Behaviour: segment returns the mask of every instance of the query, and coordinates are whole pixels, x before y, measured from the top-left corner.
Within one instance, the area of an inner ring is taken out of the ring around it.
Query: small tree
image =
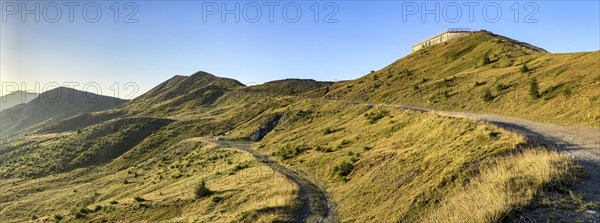
[[[530,92],[529,90],[530,96],[534,99],[538,99],[540,96],[539,92],[539,88],[537,80],[534,77],[530,82]]]
[[[482,98],[485,102],[489,102],[493,101],[494,97],[490,89],[488,88],[487,88],[483,91],[483,95]]]
[[[195,193],[195,198],[198,199],[206,197],[211,195],[212,193],[212,191],[206,187],[204,179],[203,181],[202,179],[197,187],[196,186]]]
[[[524,63],[521,67],[521,69],[520,69],[522,73],[527,73],[531,71],[529,67],[525,64]]]

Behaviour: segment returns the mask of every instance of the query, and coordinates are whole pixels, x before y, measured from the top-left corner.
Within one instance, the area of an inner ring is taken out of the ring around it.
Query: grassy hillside
[[[317,90],[327,88],[333,84],[333,82],[322,82],[309,79],[286,79],[282,80],[279,80],[267,82],[263,84],[248,87],[242,90],[244,92],[259,92],[266,93],[272,95],[300,95],[309,91]]]
[[[83,129],[79,129],[74,132],[66,132],[50,134],[37,134],[24,137],[20,139],[7,142],[0,145],[0,177],[38,177],[70,170],[75,168],[106,163],[120,156],[138,144],[155,131],[173,121],[160,119],[125,118],[127,119],[118,119]]]
[[[527,205],[540,190],[551,185],[562,185],[572,172],[570,163],[555,153],[545,151],[528,144],[522,136],[484,123],[458,118],[444,117],[433,114],[405,111],[380,106],[374,107],[337,102],[322,102],[315,100],[308,100],[261,115],[256,121],[276,115],[283,117],[273,131],[268,134],[260,144],[260,151],[267,153],[294,169],[298,169],[305,173],[314,181],[325,187],[336,203],[338,216],[342,222],[391,222],[402,221],[413,222],[428,219],[440,220],[453,217],[449,222],[463,222],[475,219],[479,222],[495,222],[519,208]],[[489,198],[463,201],[479,208],[462,209],[453,202],[462,198]],[[252,127],[232,132],[232,137],[242,137],[252,132]]]
[[[188,139],[164,151],[160,155],[147,160],[137,166],[115,171],[110,165],[86,168],[31,180],[15,178],[1,180],[0,222],[21,222],[32,220],[53,222],[60,220],[60,222],[138,222],[142,221],[159,222],[186,222],[190,221],[209,222],[268,222],[289,220],[298,191],[297,186],[257,161],[249,154],[225,148],[219,148],[215,145],[195,139]],[[206,183],[206,187],[212,192],[206,197],[195,198],[195,189],[203,179]]]
[[[227,92],[243,87],[244,85],[235,80],[226,78],[216,77],[214,75],[201,71],[189,76],[176,76],[164,82],[126,104],[126,109],[131,112],[145,114],[150,113],[147,111],[158,111],[161,113],[168,113],[172,111],[180,111],[188,109],[192,109],[200,107],[204,105],[210,105]]]
[[[285,97],[265,98],[263,93],[230,93],[220,98],[213,107],[205,107],[203,112],[172,112],[169,119],[122,118],[77,130],[58,133],[40,132],[1,146],[6,163],[0,164],[7,179],[1,180],[0,221],[17,222],[33,218],[46,219],[62,218],[61,222],[83,222],[99,220],[152,221],[248,222],[281,220],[289,221],[297,207],[298,186],[258,162],[248,154],[228,149],[220,149],[195,137],[221,135],[231,139],[246,139],[275,116],[281,117],[274,127],[257,146],[260,151],[283,163],[291,169],[298,170],[327,191],[335,203],[339,221],[419,221],[429,219],[439,220],[451,217],[458,221],[475,216],[483,222],[493,222],[528,204],[543,188],[564,188],[563,182],[571,177],[571,164],[557,154],[529,145],[522,136],[487,124],[466,119],[445,117],[434,114],[399,110],[384,106],[372,106]],[[214,193],[209,198],[195,199],[193,190],[202,178]],[[68,155],[81,144],[104,141],[116,146],[98,147],[94,145],[79,156]],[[124,135],[133,135],[145,128],[151,134],[138,137],[141,141],[129,146],[120,146]],[[453,205],[456,200],[485,208],[474,210]],[[84,154],[92,154],[84,165],[76,165]],[[483,194],[489,199],[468,200]],[[9,158],[18,153],[24,154],[23,159]],[[65,165],[63,169],[40,165],[60,165]],[[42,153],[48,151],[66,155],[60,156]],[[113,156],[97,156],[111,151]],[[44,156],[48,162],[34,161]],[[127,148],[116,152],[111,148]],[[221,133],[212,134],[215,128]]]
[[[545,190],[565,189],[574,179],[573,163],[555,153],[533,144],[520,135],[483,122],[431,113],[398,109],[384,105],[371,106],[350,101],[415,105],[439,109],[502,113],[536,120],[597,126],[599,93],[595,90],[600,82],[597,60],[600,52],[555,55],[490,33],[482,32],[427,48],[397,61],[389,66],[357,80],[335,83],[290,79],[247,87],[234,80],[199,72],[188,77],[176,76],[120,107],[109,110],[70,115],[63,120],[34,125],[30,134],[0,143],[0,222],[20,222],[32,219],[64,222],[113,221],[138,222],[144,220],[152,222],[258,222],[290,221],[298,210],[299,186],[273,171],[247,154],[234,149],[220,148],[202,139],[217,137],[228,140],[256,140],[258,150],[325,189],[336,204],[336,215],[341,222],[439,221],[458,222],[496,222],[526,206]],[[202,179],[212,192],[207,197],[194,198],[194,191]],[[536,98],[530,96],[529,87],[534,77],[539,87]]]
[[[509,39],[486,32],[478,32],[470,36],[451,40],[446,43],[431,46],[407,56],[382,69],[355,80],[334,85],[326,95],[327,98],[382,103],[404,104],[429,108],[448,110],[473,111],[485,113],[494,113],[524,118],[542,122],[596,126],[600,126],[600,62],[600,51],[584,53],[552,54],[531,47],[527,48]],[[537,83],[538,89],[535,94],[530,93],[532,82]]]

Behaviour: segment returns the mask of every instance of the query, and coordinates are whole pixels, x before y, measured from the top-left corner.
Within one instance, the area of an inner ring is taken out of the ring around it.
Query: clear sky
[[[26,83],[27,90],[34,91],[36,82],[41,84],[37,91],[67,82],[79,83],[78,89],[91,85],[101,87],[102,93],[90,88],[86,90],[130,99],[133,88],[123,89],[126,83],[131,82],[138,86],[137,96],[174,75],[189,75],[200,70],[220,76],[234,78],[245,84],[253,84],[282,78],[308,78],[328,81],[353,79],[383,67],[411,52],[411,45],[448,28],[484,29],[541,47],[556,53],[586,51],[597,51],[600,47],[600,1],[487,1],[483,2],[411,1],[295,1],[279,2],[215,1],[135,1],[131,3],[110,1],[84,2],[79,3],[38,1],[19,2],[2,0],[0,31],[0,80],[3,84],[3,94],[10,90],[11,83]],[[119,83],[119,94],[115,90],[114,81]]]

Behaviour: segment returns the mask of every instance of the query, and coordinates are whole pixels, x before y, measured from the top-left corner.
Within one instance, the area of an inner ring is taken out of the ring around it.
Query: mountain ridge
[[[16,135],[25,130],[41,123],[59,121],[65,118],[82,113],[100,111],[119,106],[127,102],[122,99],[106,96],[98,95],[94,93],[81,91],[76,89],[64,87],[59,87],[42,93],[28,103],[20,104],[14,107],[0,111],[0,117],[2,121],[0,124],[0,136],[4,137]]]

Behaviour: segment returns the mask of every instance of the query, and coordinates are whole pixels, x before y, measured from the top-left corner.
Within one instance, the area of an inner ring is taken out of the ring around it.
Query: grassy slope
[[[380,70],[355,80],[334,85],[325,97],[377,103],[385,103],[404,104],[437,109],[471,111],[509,115],[543,122],[600,126],[600,62],[600,51],[584,53],[554,54],[533,51],[514,44],[503,38],[482,31],[471,36],[452,40],[444,44],[435,45],[416,52],[401,59]],[[541,98],[534,99],[529,95],[530,81],[534,78],[538,80]],[[482,99],[483,93],[487,89],[491,90],[493,101],[487,102]],[[524,63],[532,71],[523,73],[521,69]],[[483,59],[486,55],[491,61],[487,64],[483,64]]]
[[[292,168],[302,170],[314,181],[325,187],[336,203],[339,219],[344,222],[364,222],[417,221],[425,219],[443,219],[451,208],[457,221],[467,221],[476,214],[482,222],[493,222],[517,208],[526,205],[545,185],[559,183],[568,173],[570,164],[556,153],[544,152],[526,145],[522,136],[479,122],[408,111],[391,110],[387,107],[373,107],[335,102],[322,103],[314,100],[307,100],[263,115],[257,119],[264,119],[276,113],[284,117],[279,126],[260,143],[261,151],[272,154]],[[502,201],[496,200],[467,200],[483,208],[464,210],[452,205],[455,200],[465,197],[492,197],[502,190]],[[347,176],[340,176],[336,170],[343,162],[350,163],[353,167]],[[231,135],[245,135],[253,129],[242,127]],[[374,114],[387,114],[371,124],[369,120],[376,120]],[[485,181],[491,176],[499,178],[492,182]],[[506,169],[513,171],[506,175]],[[465,186],[473,189],[463,190]]]
[[[276,220],[289,220],[289,214],[298,192],[297,186],[257,161],[249,154],[227,149],[215,149],[214,145],[207,144],[201,141],[190,139],[162,152],[159,156],[148,160],[137,166],[115,171],[110,165],[87,168],[32,180],[18,178],[0,181],[2,199],[0,221],[5,222],[20,222],[31,219],[35,216],[41,220],[46,219],[53,221],[55,214],[64,217],[63,221],[84,222],[106,220],[110,222],[118,221],[129,222],[150,221],[173,222],[190,221],[213,222],[270,222]],[[202,178],[207,181],[207,187],[214,192],[209,198],[194,199],[194,189]],[[93,210],[100,206],[97,211],[81,212],[82,207]],[[134,201],[136,196],[143,198],[144,202]],[[74,213],[80,213],[79,219]]]

